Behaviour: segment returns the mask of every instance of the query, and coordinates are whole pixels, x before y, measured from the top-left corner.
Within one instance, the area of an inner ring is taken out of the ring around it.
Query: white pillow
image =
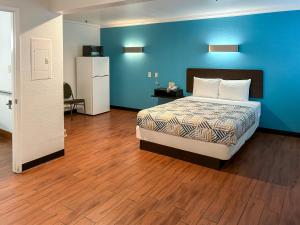
[[[222,99],[234,100],[241,101],[248,101],[249,99],[249,93],[251,81],[251,79],[247,80],[221,80],[219,88],[219,98]]]
[[[207,79],[194,77],[193,94],[193,96],[200,97],[214,98],[218,98],[219,92],[219,87],[221,80],[219,79]]]

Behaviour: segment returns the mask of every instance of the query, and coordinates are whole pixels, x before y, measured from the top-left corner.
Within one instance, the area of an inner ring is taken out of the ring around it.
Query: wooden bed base
[[[194,153],[162,145],[142,140],[140,140],[140,149],[145,150],[156,153],[182,160],[204,166],[215,169],[220,169],[224,166],[227,161],[214,158]]]

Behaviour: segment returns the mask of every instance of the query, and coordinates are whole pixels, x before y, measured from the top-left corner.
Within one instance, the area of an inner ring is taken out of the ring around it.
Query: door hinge
[[[18,102],[18,100],[16,98],[14,101],[14,104],[17,104]]]

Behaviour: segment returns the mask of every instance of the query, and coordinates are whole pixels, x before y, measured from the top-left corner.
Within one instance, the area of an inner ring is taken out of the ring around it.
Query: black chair
[[[76,107],[77,110],[77,105],[83,105],[84,109],[84,113],[86,113],[85,100],[86,99],[75,99],[70,85],[69,84],[64,82],[64,103],[65,105],[69,105],[71,112],[71,120],[72,118],[73,111]]]

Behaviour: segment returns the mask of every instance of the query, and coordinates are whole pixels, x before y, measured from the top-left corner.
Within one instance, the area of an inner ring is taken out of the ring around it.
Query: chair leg
[[[72,119],[72,105],[70,103],[70,109],[71,121]]]
[[[86,107],[85,100],[83,104],[84,104],[84,113],[86,116]]]

